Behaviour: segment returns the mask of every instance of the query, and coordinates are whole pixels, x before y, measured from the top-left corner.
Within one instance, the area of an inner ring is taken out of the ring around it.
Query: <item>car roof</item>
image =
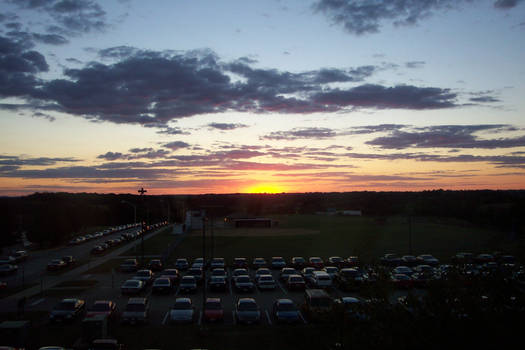
[[[278,299],[277,298],[276,303],[283,304],[294,304],[292,300],[291,299],[283,298],[282,299]]]
[[[240,298],[238,301],[238,303],[256,303],[255,299],[253,298],[246,297],[244,298]]]
[[[143,304],[147,303],[147,298],[133,297],[135,298],[129,298],[128,303],[129,304]]]
[[[191,300],[191,298],[183,297],[178,297],[180,298],[176,298],[175,303],[182,302],[189,303],[193,302]]]
[[[215,297],[208,297],[206,300],[206,302],[221,302],[221,298]]]
[[[106,300],[98,300],[93,303],[95,304],[108,304],[112,303],[112,301]]]

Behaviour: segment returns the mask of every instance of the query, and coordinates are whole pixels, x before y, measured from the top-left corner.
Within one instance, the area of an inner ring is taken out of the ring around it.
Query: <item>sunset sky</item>
[[[525,189],[525,0],[177,0],[151,1],[129,0],[5,0],[0,2],[0,196],[49,191],[134,193],[142,186],[151,194],[234,193],[239,192],[392,191],[444,189]]]

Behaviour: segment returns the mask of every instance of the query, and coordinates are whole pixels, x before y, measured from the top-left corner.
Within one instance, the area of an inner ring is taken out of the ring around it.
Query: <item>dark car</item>
[[[322,258],[318,257],[310,257],[309,260],[309,266],[318,269],[322,269],[324,266],[324,262]]]
[[[203,317],[205,322],[218,322],[224,320],[224,310],[220,298],[207,298],[205,303]]]
[[[213,291],[226,291],[227,289],[227,281],[225,277],[223,276],[211,276],[209,280],[208,285],[209,289]]]
[[[91,254],[96,255],[102,254],[105,250],[105,248],[100,245],[97,245],[93,247],[90,252]]]
[[[126,259],[120,266],[120,271],[123,272],[134,272],[138,270],[138,263],[136,259]]]
[[[53,322],[62,321],[68,320],[69,321],[79,317],[84,314],[85,310],[85,301],[81,299],[75,299],[64,299],[56,305],[50,313],[49,320]]]
[[[178,258],[175,263],[175,267],[180,271],[181,271],[185,270],[189,268],[189,264],[186,258]]]
[[[146,285],[148,285],[152,284],[154,277],[154,275],[152,271],[148,269],[143,269],[145,270],[141,270],[137,271],[133,279],[140,280]]]
[[[148,265],[148,268],[153,271],[157,271],[157,272],[162,270],[163,269],[163,265],[161,260],[159,259],[154,259],[150,261]]]
[[[196,280],[194,276],[186,275],[181,278],[179,286],[179,289],[181,293],[192,293],[196,292],[197,288],[197,285]]]
[[[153,281],[152,288],[152,292],[155,293],[170,293],[172,289],[173,286],[169,276],[162,276],[157,278]]]
[[[357,267],[360,265],[360,261],[358,256],[349,256],[346,260],[345,265],[348,267]]]
[[[248,268],[248,261],[246,258],[242,257],[236,257],[238,258],[234,258],[233,263],[233,268]]]
[[[86,317],[92,317],[98,315],[106,315],[110,319],[116,319],[118,315],[117,306],[115,302],[106,300],[99,300],[94,302],[93,307],[89,308],[86,314]]]
[[[61,259],[54,259],[48,263],[47,268],[48,271],[57,271],[62,269],[66,267],[68,265]]]
[[[235,277],[233,283],[236,290],[240,292],[251,292],[254,290],[255,286],[251,279],[248,275],[243,275]]]
[[[288,299],[279,299],[274,302],[273,307],[273,314],[277,322],[286,323],[297,323],[303,320],[300,312],[296,305],[294,304],[292,300]]]
[[[63,258],[62,256],[62,261],[64,261],[66,265],[67,266],[71,266],[77,263],[74,257],[72,256],[64,256]]]
[[[401,257],[402,262],[401,262],[404,266],[408,266],[409,267],[414,266],[418,264],[418,261],[416,257],[412,255],[405,255]]]
[[[186,274],[186,276],[193,276],[198,284],[202,283],[203,279],[203,269],[199,267],[193,267],[189,268]]]
[[[236,318],[239,323],[248,324],[259,323],[261,318],[261,313],[259,307],[256,302],[254,298],[240,298],[236,305]]]
[[[282,257],[272,257],[271,260],[270,264],[272,269],[282,269],[282,268],[286,267],[286,262],[284,258]]]
[[[402,264],[402,260],[395,254],[389,253],[390,254],[385,254],[384,256],[380,258],[380,261],[383,266],[391,267],[395,267],[400,265]]]
[[[267,263],[265,259],[263,258],[254,258],[254,259],[252,263],[253,268],[256,269],[260,268],[268,266],[267,265]]]
[[[169,278],[173,285],[177,283],[180,279],[180,274],[178,270],[176,269],[164,269],[160,274],[161,276]]]
[[[20,251],[15,251],[12,255],[12,256],[15,260],[15,262],[19,263],[24,261],[27,260],[28,256],[28,255],[27,251],[23,250],[18,250]]]
[[[344,263],[344,259],[341,257],[337,256],[333,256],[328,258],[328,265],[333,266],[335,266],[339,268],[343,267]]]
[[[16,273],[18,270],[18,265],[6,264],[4,265],[0,265],[0,275],[2,275],[4,276]]]
[[[306,267],[306,260],[302,257],[292,257],[291,262],[291,266],[297,270],[304,269],[302,268]]]
[[[289,276],[292,275],[296,275],[299,273],[293,268],[283,268],[280,273],[279,279],[283,282],[285,282],[287,281]]]
[[[302,276],[298,274],[291,274],[286,281],[286,285],[289,290],[304,290],[306,286],[306,283]]]

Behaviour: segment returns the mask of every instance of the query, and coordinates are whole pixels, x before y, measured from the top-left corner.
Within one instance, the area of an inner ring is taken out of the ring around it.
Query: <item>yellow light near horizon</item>
[[[279,193],[283,192],[282,188],[272,184],[258,184],[247,188],[242,192],[249,193]]]

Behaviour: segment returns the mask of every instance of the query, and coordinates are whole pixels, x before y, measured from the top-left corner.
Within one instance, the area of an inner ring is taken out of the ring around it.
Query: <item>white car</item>
[[[313,274],[310,280],[311,284],[315,287],[318,288],[328,288],[332,287],[332,279],[328,273],[324,271],[313,271]]]
[[[256,279],[257,287],[261,290],[272,290],[276,288],[276,284],[274,279],[272,275],[268,274],[269,275],[261,275]]]
[[[149,315],[149,303],[147,298],[130,298],[125,309],[122,314],[122,323],[129,323],[133,324],[138,322],[145,323],[148,321]]]
[[[121,285],[121,293],[124,294],[138,294],[143,291],[144,287],[145,287],[144,282],[135,279],[131,279],[126,281]]]
[[[170,323],[188,323],[193,322],[195,311],[192,302],[190,298],[177,298],[174,305],[170,310],[169,317]]]

